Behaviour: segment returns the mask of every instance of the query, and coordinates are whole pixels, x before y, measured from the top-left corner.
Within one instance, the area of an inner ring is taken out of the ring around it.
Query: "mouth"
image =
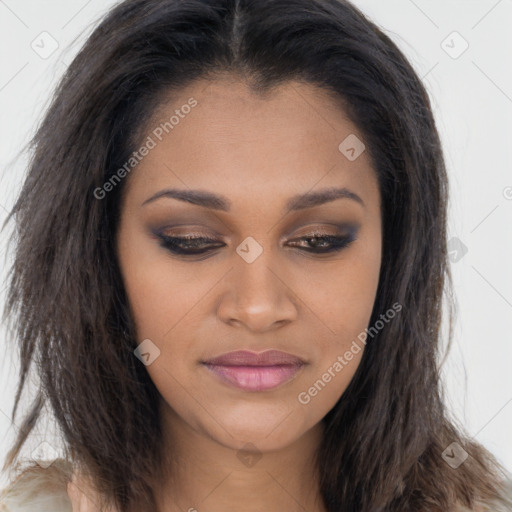
[[[206,361],[202,363],[206,368],[225,383],[246,391],[258,392],[273,389],[289,381],[301,370],[305,363],[302,359],[291,354],[275,350],[269,350],[258,354],[247,351],[241,351],[231,352]]]

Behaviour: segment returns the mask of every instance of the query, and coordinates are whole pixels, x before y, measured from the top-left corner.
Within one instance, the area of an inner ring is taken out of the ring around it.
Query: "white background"
[[[489,448],[508,469],[512,472],[512,263],[512,30],[512,0],[356,0],[356,4],[394,40],[409,58],[429,90],[443,143],[451,184],[449,238],[456,237],[468,248],[467,253],[452,265],[459,312],[452,349],[443,366],[447,403],[469,434]],[[0,223],[12,205],[23,176],[27,158],[17,156],[38,122],[55,84],[81,43],[100,17],[114,2],[102,0],[54,0],[50,1],[0,0],[0,206]],[[4,456],[15,429],[9,419],[13,401],[17,367],[15,355],[6,344],[6,333],[3,325],[0,331],[0,459]],[[58,42],[58,49],[45,60],[31,48],[31,43],[42,45],[40,34],[45,31]],[[7,264],[4,231],[0,239],[1,272],[0,303],[3,307]],[[453,58],[464,48],[466,40],[469,48],[457,58]],[[456,30],[462,37],[452,35]]]

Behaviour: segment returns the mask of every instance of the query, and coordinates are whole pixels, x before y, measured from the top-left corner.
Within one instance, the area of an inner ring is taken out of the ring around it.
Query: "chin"
[[[216,418],[222,428],[213,420],[213,426],[209,420],[209,425],[214,427],[214,432],[210,431],[209,435],[225,446],[238,450],[243,449],[247,443],[251,443],[260,451],[272,451],[284,448],[292,444],[300,438],[310,427],[304,424],[304,419],[298,417],[297,411],[277,411],[273,408],[267,408],[267,411],[256,410],[239,411]]]

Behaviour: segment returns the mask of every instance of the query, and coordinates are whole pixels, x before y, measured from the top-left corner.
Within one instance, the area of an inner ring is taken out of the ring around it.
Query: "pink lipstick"
[[[269,350],[259,353],[242,350],[227,353],[203,362],[206,367],[223,381],[246,391],[262,391],[272,389],[292,379],[300,370],[304,364],[303,360],[291,354],[276,350]]]

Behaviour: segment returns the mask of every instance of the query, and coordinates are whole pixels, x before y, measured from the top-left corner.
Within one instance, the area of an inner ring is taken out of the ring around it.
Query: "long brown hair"
[[[360,366],[346,391],[324,419],[325,435],[317,457],[322,496],[328,512],[449,511],[456,502],[472,508],[478,500],[497,498],[501,468],[487,451],[456,428],[443,405],[438,367],[443,293],[448,290],[450,337],[453,318],[451,283],[446,244],[447,177],[441,147],[426,89],[396,45],[347,0],[126,0],[114,8],[98,26],[69,67],[32,142],[32,157],[25,183],[9,217],[15,219],[15,258],[11,270],[5,315],[12,320],[21,358],[21,373],[12,417],[14,421],[30,368],[36,367],[42,387],[25,415],[19,435],[5,462],[6,469],[15,463],[45,404],[50,406],[60,428],[70,461],[87,471],[100,491],[122,511],[155,509],[153,485],[163,465],[158,391],[133,352],[138,343],[117,261],[115,243],[123,181],[101,201],[93,193],[113,176],[138,146],[144,124],[167,92],[222,71],[241,75],[257,94],[286,81],[298,79],[330,91],[360,130],[377,173],[382,201],[383,231],[382,267],[371,325],[396,302],[404,306],[399,315],[368,340]],[[440,455],[454,441],[469,453],[469,458],[455,470]]]

